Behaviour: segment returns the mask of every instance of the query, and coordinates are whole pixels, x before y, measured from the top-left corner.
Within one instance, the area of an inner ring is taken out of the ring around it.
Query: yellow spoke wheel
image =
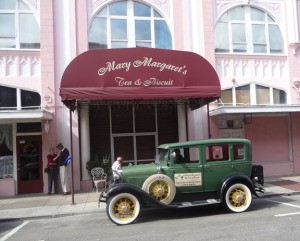
[[[133,195],[129,193],[121,193],[109,199],[107,205],[107,213],[110,219],[115,223],[119,225],[122,225],[131,223],[138,217],[140,210],[140,204],[138,199]]]
[[[157,180],[153,182],[152,183],[149,188],[149,194],[153,196],[153,197],[159,201],[163,202],[164,201],[170,196],[170,185],[164,180]]]
[[[154,174],[146,179],[143,185],[142,189],[158,201],[167,204],[171,203],[175,196],[176,192],[176,188],[174,183],[171,178],[163,174]]]
[[[233,212],[242,212],[248,209],[252,201],[252,195],[250,190],[246,185],[239,183],[237,183],[232,185],[228,188],[226,192],[225,199],[226,205],[229,210]]]

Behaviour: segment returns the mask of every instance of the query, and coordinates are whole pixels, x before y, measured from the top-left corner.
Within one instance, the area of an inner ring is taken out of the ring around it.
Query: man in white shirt
[[[120,156],[116,158],[118,159],[113,163],[112,168],[113,175],[114,179],[115,182],[119,182],[122,181],[122,168],[121,164],[123,163],[123,158]]]

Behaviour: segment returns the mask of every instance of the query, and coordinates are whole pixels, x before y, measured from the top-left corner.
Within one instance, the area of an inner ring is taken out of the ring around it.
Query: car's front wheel
[[[129,193],[121,193],[111,198],[110,197],[107,203],[106,210],[108,216],[111,220],[113,222],[119,225],[122,225],[129,224],[135,221],[138,216],[140,212],[140,203],[137,197]]]
[[[226,191],[225,198],[225,202],[226,206],[230,211],[235,212],[243,212],[247,210],[251,204],[252,200],[252,195],[250,189],[244,184],[240,183],[236,183],[229,186]]]

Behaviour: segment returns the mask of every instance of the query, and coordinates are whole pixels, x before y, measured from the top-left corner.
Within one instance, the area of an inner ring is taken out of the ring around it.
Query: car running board
[[[217,204],[223,202],[219,199],[209,199],[201,201],[185,202],[173,202],[169,205],[175,206],[179,208],[191,207],[198,206],[208,205],[213,204]]]

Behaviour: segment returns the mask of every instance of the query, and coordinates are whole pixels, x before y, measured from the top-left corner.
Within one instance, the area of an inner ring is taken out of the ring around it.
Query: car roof
[[[226,139],[210,139],[195,141],[180,142],[174,143],[163,144],[158,147],[160,149],[170,149],[182,147],[187,146],[194,146],[206,144],[219,144],[234,143],[238,143],[251,144],[249,140],[245,139],[235,138],[230,138]]]

